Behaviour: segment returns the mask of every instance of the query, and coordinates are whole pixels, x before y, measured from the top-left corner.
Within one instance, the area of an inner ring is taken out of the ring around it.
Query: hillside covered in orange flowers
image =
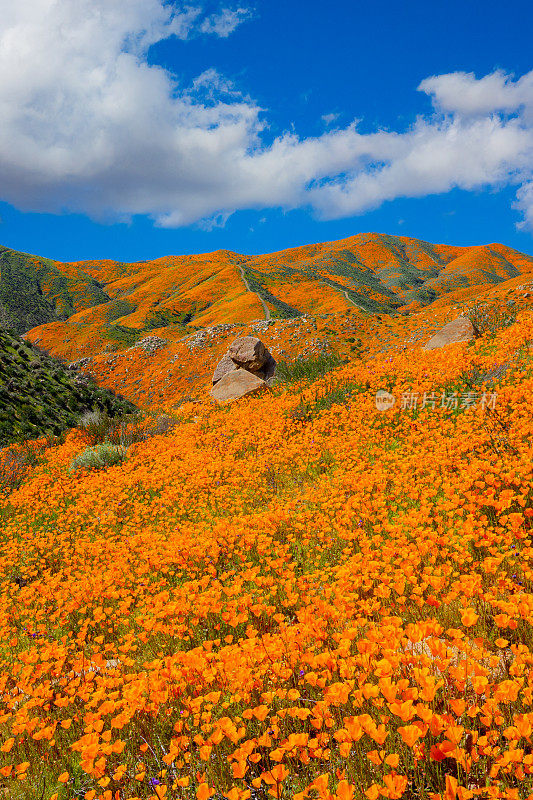
[[[209,376],[203,376],[203,394],[192,401],[178,387],[163,383],[163,362],[153,369],[168,411],[132,419],[108,432],[120,441],[120,462],[89,469],[80,458],[95,445],[95,429],[79,427],[60,438],[25,443],[0,453],[0,780],[5,797],[53,800],[223,800],[528,800],[533,782],[533,314],[530,278],[516,277],[480,294],[486,328],[477,339],[427,353],[420,347],[455,306],[431,306],[406,316],[365,318],[366,328],[357,327],[358,311],[262,322],[261,338],[286,350],[289,375],[264,394],[219,407],[205,399]],[[129,392],[143,361],[157,365],[170,343],[151,353],[135,347],[117,354]],[[393,393],[397,404],[385,413],[376,409],[375,394],[381,388]],[[308,364],[308,375],[290,377],[295,354]],[[195,361],[220,343],[197,339]],[[342,351],[340,360],[327,362],[323,342]],[[216,337],[250,329],[245,327],[201,334]]]
[[[33,328],[30,338],[52,353],[70,360],[123,349],[152,331],[176,339],[201,328],[224,324],[247,323],[263,319],[289,319],[309,315],[356,311],[360,314],[388,314],[403,310],[413,311],[449,297],[460,297],[475,289],[487,288],[533,270],[533,258],[500,244],[472,247],[434,245],[414,239],[376,234],[361,234],[345,240],[306,246],[260,256],[247,256],[227,251],[191,256],[174,256],[130,264],[107,261],[93,261],[66,264],[0,251],[0,308],[2,287],[8,273],[25,274],[25,282],[18,294],[41,291],[40,302],[49,304],[44,326],[26,325],[24,332]]]

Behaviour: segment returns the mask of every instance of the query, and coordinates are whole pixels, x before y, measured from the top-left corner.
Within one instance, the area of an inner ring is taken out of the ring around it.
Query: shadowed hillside
[[[65,319],[84,308],[110,300],[96,280],[72,265],[64,264],[22,253],[0,246],[0,326],[22,333],[37,325],[59,319]]]
[[[48,434],[57,434],[76,425],[84,412],[96,410],[106,411],[110,416],[134,411],[135,407],[129,402],[116,396],[107,389],[96,386],[93,381],[65,368],[59,361],[39,352],[28,343],[0,329],[0,446],[18,439],[39,437]]]

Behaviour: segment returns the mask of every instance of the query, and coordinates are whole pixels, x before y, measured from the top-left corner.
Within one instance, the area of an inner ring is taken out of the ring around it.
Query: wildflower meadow
[[[0,482],[0,796],[10,798],[109,800],[221,800],[380,800],[524,799],[533,797],[533,316],[524,311],[508,326],[472,342],[425,353],[420,348],[335,363],[312,380],[299,375],[262,395],[219,406],[206,401],[181,403],[167,431],[131,441],[112,462],[79,457],[92,443],[80,427],[59,440],[37,443],[33,461],[14,483]],[[377,391],[395,395],[498,391],[495,407],[467,404],[376,408]]]

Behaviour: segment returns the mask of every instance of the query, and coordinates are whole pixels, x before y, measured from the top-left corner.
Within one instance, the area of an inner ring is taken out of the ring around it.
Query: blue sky
[[[224,248],[252,254],[374,231],[463,245],[499,241],[533,255],[533,81],[531,47],[533,12],[530,2],[378,2],[263,0],[257,2],[166,4],[158,0],[30,0],[23,4],[10,0],[0,26],[0,244],[62,260],[108,257],[131,262],[172,253],[204,252]]]

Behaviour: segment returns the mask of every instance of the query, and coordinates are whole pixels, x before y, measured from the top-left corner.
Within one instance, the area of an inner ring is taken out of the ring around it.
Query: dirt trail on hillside
[[[346,297],[347,301],[363,312],[366,312],[366,309],[365,309],[350,298],[347,291],[345,290],[340,289],[336,289],[336,290],[341,292]],[[330,284],[326,284],[324,285],[328,285]]]
[[[350,298],[347,291],[345,290],[344,289],[343,293],[348,301],[349,302],[353,304],[356,307],[363,311],[365,311],[365,309]]]
[[[246,278],[242,266],[238,265],[244,285],[249,292],[256,294],[264,310],[265,314],[265,319],[270,321],[271,314],[265,302],[259,293],[252,291]]]

